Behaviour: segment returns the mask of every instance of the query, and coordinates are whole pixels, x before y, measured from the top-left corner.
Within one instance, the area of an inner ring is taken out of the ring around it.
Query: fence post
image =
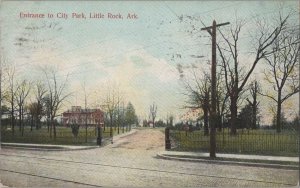
[[[165,129],[165,148],[166,150],[171,149],[170,136],[170,128],[168,127],[166,128]]]

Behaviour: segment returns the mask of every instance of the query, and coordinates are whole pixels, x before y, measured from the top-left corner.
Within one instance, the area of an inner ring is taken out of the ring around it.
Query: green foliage
[[[161,120],[160,120],[155,123],[156,127],[165,127],[168,125]]]
[[[125,121],[127,124],[128,125],[137,124],[138,119],[136,114],[135,112],[134,105],[133,107],[132,103],[129,102],[126,108],[125,117]]]
[[[2,109],[2,113],[8,113],[9,111],[9,107],[5,105],[3,105],[1,111]]]
[[[242,109],[239,115],[238,116],[239,121],[238,124],[239,126],[236,128],[250,128],[252,126],[253,122],[253,116],[254,116],[251,105],[249,104],[248,104],[243,108]]]

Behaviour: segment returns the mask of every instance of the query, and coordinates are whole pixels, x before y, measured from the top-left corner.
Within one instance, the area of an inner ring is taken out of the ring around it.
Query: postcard
[[[299,62],[300,48],[299,25],[299,1],[293,1],[21,1],[5,0],[0,3],[0,121],[1,139],[0,162],[0,187],[226,187],[299,186]]]

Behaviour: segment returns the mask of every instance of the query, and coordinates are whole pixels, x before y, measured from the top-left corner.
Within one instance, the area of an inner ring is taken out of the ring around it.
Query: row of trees
[[[113,133],[112,128],[114,127],[117,131],[118,135],[119,134],[121,130],[122,132],[126,131],[130,131],[132,127],[132,125],[136,125],[135,126],[139,124],[139,120],[137,115],[136,114],[135,109],[132,103],[130,101],[125,108],[124,103],[125,102],[118,102],[120,103],[114,107],[116,108],[111,108],[110,104],[102,109],[106,109],[104,124],[104,131],[108,125],[110,129],[110,135],[111,137]]]
[[[251,43],[245,44],[251,47],[251,53],[246,64],[242,58],[245,55],[241,49],[241,39],[246,38],[241,36],[242,30],[246,24],[242,21],[237,20],[235,23],[231,23],[230,30],[220,31],[221,37],[217,45],[218,53],[219,57],[217,73],[217,107],[218,125],[222,125],[222,120],[229,114],[231,133],[235,135],[238,123],[238,111],[244,106],[241,116],[244,116],[245,111],[252,112],[249,121],[252,124],[248,127],[257,128],[257,121],[258,107],[260,103],[257,96],[264,96],[269,98],[276,103],[276,128],[277,132],[281,132],[281,124],[282,104],[295,94],[299,92],[299,66],[300,38],[299,33],[296,28],[292,26],[293,13],[286,16],[279,15],[275,22],[264,22],[264,20],[257,20],[255,29],[252,27]],[[210,109],[210,97],[211,85],[210,74],[207,70],[203,70],[199,75],[194,68],[185,77],[183,68],[179,65],[178,67],[183,83],[185,90],[184,95],[187,96],[187,108],[200,108],[203,110],[205,134],[208,135],[208,128]],[[252,76],[258,64],[265,68],[262,71],[265,82],[264,83],[256,77]],[[186,19],[193,19],[191,16]],[[264,89],[260,86],[264,84]],[[194,24],[192,29],[195,30]]]
[[[12,65],[5,64],[1,66],[1,69],[4,73],[1,80],[2,86],[1,98],[2,104],[2,114],[6,114],[10,120],[7,124],[11,125],[12,135],[15,135],[16,128],[17,126],[23,137],[24,133],[24,127],[29,123],[31,131],[35,128],[36,130],[40,129],[43,124],[46,124],[50,137],[56,138],[56,132],[57,118],[61,113],[64,105],[68,106],[72,105],[69,101],[75,92],[70,92],[68,89],[68,77],[60,77],[55,69],[48,67],[40,69],[40,78],[33,81],[27,79],[23,79]],[[104,126],[108,126],[112,129],[113,126],[118,128],[118,134],[121,128],[126,127],[126,130],[131,129],[131,125],[138,124],[138,119],[133,105],[129,102],[125,108],[124,101],[121,96],[116,87],[112,88],[114,89],[109,88],[101,103],[101,108],[105,113],[105,122]],[[84,93],[85,109],[88,108],[87,103],[88,99],[85,88]],[[104,95],[102,93],[98,95]],[[104,96],[98,96],[99,98]]]
[[[146,120],[146,119],[143,120],[142,125],[144,127],[150,127],[150,124],[152,124],[153,128],[158,127],[172,127],[174,124],[174,116],[172,115],[168,115],[165,120],[161,119],[157,120],[158,121],[153,121],[153,119]]]
[[[70,94],[65,91],[67,79],[63,80],[57,78],[56,72],[52,69],[41,69],[43,73],[44,78],[39,80],[32,81],[20,78],[14,66],[6,64],[1,66],[1,70],[7,74],[3,74],[1,82],[2,84],[1,91],[2,89],[2,113],[6,113],[10,118],[10,123],[13,136],[15,133],[15,127],[18,126],[22,136],[24,135],[24,126],[26,121],[29,121],[32,130],[34,126],[37,129],[41,128],[42,121],[43,116],[46,120],[48,129],[51,137],[56,137],[56,127],[55,118],[59,115],[58,113],[61,108],[63,103]]]

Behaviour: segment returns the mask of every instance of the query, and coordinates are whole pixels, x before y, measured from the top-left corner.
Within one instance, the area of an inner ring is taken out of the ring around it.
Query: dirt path
[[[147,150],[163,150],[164,148],[164,136],[163,132],[159,129],[139,129],[133,134],[123,137],[119,138],[115,143],[114,141],[113,147],[116,148],[136,149]]]

